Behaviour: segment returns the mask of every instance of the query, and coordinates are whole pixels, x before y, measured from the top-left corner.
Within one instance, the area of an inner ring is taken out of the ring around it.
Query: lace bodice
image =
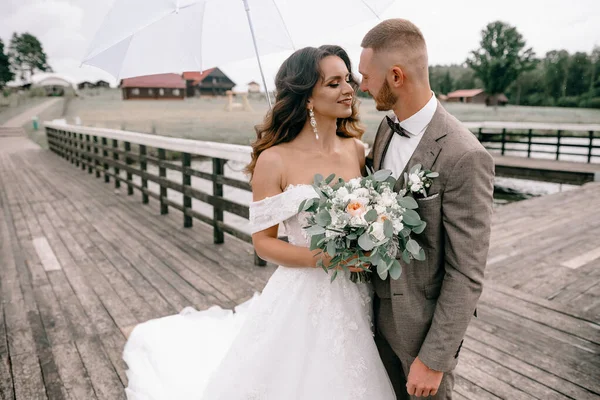
[[[279,232],[279,236],[287,235],[289,243],[300,246],[308,246],[308,238],[303,228],[308,213],[298,213],[298,208],[303,200],[310,198],[318,197],[313,187],[307,184],[299,184],[297,185],[290,185],[280,194],[258,201],[250,203],[250,220],[251,232],[254,233],[282,223]]]

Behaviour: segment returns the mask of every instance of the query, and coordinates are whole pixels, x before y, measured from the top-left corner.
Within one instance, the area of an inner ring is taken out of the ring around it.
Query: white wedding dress
[[[149,321],[136,326],[126,344],[123,357],[129,368],[127,372],[129,383],[126,393],[129,400],[292,400],[296,399],[321,400],[396,399],[392,387],[373,340],[371,318],[371,290],[366,284],[353,284],[343,272],[331,284],[329,275],[319,268],[291,268],[280,266],[271,277],[262,293],[236,308],[235,313],[216,306],[202,312],[187,308],[179,314]],[[253,233],[282,222],[290,243],[301,246],[309,246],[301,223],[305,216],[297,213],[300,201],[317,195],[311,185],[293,185],[282,193],[250,204],[250,219]]]

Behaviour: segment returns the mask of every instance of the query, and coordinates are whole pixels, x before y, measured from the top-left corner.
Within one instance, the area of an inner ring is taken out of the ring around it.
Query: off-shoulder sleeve
[[[249,210],[250,229],[252,234],[274,226],[294,216],[298,213],[298,209],[302,201],[309,198],[319,197],[311,185],[299,185],[274,196],[266,198],[262,200],[250,203]]]

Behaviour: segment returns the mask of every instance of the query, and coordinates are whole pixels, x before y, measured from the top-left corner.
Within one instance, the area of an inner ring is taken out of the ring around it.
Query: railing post
[[[74,132],[72,134],[72,141],[74,157],[75,166],[79,168],[80,163],[79,158],[80,156],[78,138],[78,134]]]
[[[223,198],[223,185],[218,182],[218,178],[224,176],[224,166],[226,161],[222,159],[217,158],[213,158],[213,196],[219,198]],[[221,207],[217,204],[213,205],[213,229],[214,243],[219,244],[224,243],[224,233],[220,226],[219,227],[219,222],[223,222],[223,211]]]
[[[82,170],[85,170],[86,165],[86,161],[85,150],[84,136],[83,134],[79,134],[79,141],[81,152],[81,158],[80,156],[81,162],[81,166]]]
[[[139,145],[140,165],[140,169],[142,173],[146,173],[147,169],[147,162],[146,158],[147,152],[147,147],[144,145]],[[149,196],[146,192],[148,187],[148,180],[143,176],[141,177],[142,195],[142,204],[148,204],[149,200]]]
[[[64,131],[63,132],[63,142],[64,150],[66,155],[65,157],[67,161],[71,162],[72,158],[71,151],[69,143],[69,138],[70,132]]]
[[[128,166],[132,164],[132,160],[129,156],[130,151],[131,153],[131,143],[126,141],[125,143],[124,141],[125,153],[125,162]],[[132,196],[133,192],[133,186],[130,184],[132,180],[132,173],[128,170],[126,171],[127,187],[127,194]]]
[[[532,137],[532,129],[529,129],[528,132],[528,143],[527,152],[527,156],[529,159],[531,155]]]
[[[504,155],[505,153],[506,135],[506,128],[503,128],[502,132],[501,141],[501,155]]]
[[[70,156],[70,160],[71,164],[74,164],[75,162],[75,151],[73,137],[73,132],[69,131],[67,133],[67,140]]]
[[[186,186],[191,186],[191,176],[188,172],[187,169],[191,167],[191,155],[188,153],[182,153],[182,172],[183,188],[185,192]],[[184,223],[184,228],[192,227],[192,217],[186,214],[187,210],[192,208],[192,198],[184,193],[183,194]]]
[[[254,265],[259,266],[265,266],[267,265],[266,261],[260,258],[256,252],[255,250],[254,253]]]
[[[100,178],[101,175],[99,167],[100,165],[99,157],[98,140],[98,136],[94,135],[93,137],[94,149],[94,154],[95,158],[94,163],[96,174],[96,178]]]
[[[102,137],[101,139],[101,143],[103,148],[102,153],[104,164],[103,162],[104,176],[104,182],[109,184],[110,180],[110,176],[108,175],[109,169],[109,165],[105,162],[108,158],[108,149],[107,151],[108,142],[106,137]]]
[[[161,184],[160,187],[160,214],[163,215],[168,214],[168,205],[166,201],[167,197],[167,188]],[[159,162],[164,162],[166,158],[166,153],[164,149],[158,149],[159,167],[159,177],[165,179],[167,176],[166,172],[166,168]]]
[[[92,165],[91,146],[91,139],[89,134],[87,134],[86,137],[86,145],[87,155],[88,169],[88,173],[90,173],[91,174],[93,169]]]
[[[119,156],[118,152],[115,151],[118,150],[118,141],[115,139],[112,140],[113,154],[113,159],[116,163],[117,162],[119,161]],[[120,188],[120,168],[116,165],[114,166],[115,184],[115,188]]]
[[[557,134],[557,138],[556,151],[556,155],[555,159],[558,160],[559,160],[560,151],[561,139],[561,135],[562,131],[558,129]]]
[[[593,144],[594,136],[594,131],[589,131],[589,140],[588,149],[587,162],[590,163],[591,163],[592,155]]]

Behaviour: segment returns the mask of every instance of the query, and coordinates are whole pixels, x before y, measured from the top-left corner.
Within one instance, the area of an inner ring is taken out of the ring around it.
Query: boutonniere
[[[405,191],[406,189],[407,194],[411,194],[415,197],[427,197],[427,190],[431,187],[434,178],[438,177],[439,173],[423,169],[421,164],[417,164],[412,167],[408,173],[404,173]]]

